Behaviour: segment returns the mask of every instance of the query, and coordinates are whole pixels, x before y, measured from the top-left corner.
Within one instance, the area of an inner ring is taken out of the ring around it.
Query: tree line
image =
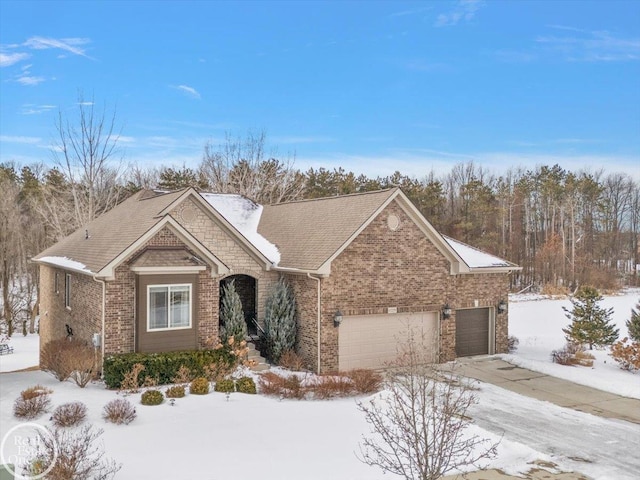
[[[56,124],[58,142],[52,150],[53,164],[18,165],[10,162],[0,163],[0,257],[3,319],[7,321],[22,315],[33,319],[37,302],[38,270],[28,259],[143,188],[173,190],[191,186],[203,191],[242,194],[261,204],[268,204],[400,187],[420,211],[440,232],[520,265],[523,270],[510,275],[512,290],[550,286],[572,291],[584,283],[604,288],[638,284],[638,242],[640,223],[640,184],[626,173],[607,173],[603,170],[569,171],[558,165],[541,165],[534,168],[514,167],[497,174],[473,162],[455,164],[448,173],[438,174],[429,170],[421,179],[396,172],[392,175],[371,177],[342,169],[311,168],[304,172],[296,169],[293,157],[281,158],[266,149],[265,132],[250,133],[240,139],[228,135],[220,145],[205,144],[201,159],[192,165],[152,167],[125,165],[118,142],[120,134],[116,126],[115,115],[83,101],[78,103],[77,115],[71,119],[60,114]]]

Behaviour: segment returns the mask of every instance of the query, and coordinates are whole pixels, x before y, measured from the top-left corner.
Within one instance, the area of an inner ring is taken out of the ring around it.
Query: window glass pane
[[[171,287],[171,327],[188,327],[190,323],[189,313],[190,309],[190,303],[189,286],[180,286],[178,287]]]
[[[148,314],[149,320],[149,329],[168,328],[168,287],[149,287],[149,310]]]

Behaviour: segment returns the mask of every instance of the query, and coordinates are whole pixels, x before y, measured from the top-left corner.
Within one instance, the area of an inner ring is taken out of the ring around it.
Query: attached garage
[[[382,368],[397,357],[399,343],[405,343],[409,329],[419,336],[424,335],[426,348],[429,348],[428,354],[434,363],[438,359],[438,312],[422,312],[422,313],[374,315],[345,316],[339,330],[339,369],[343,371],[358,368]]]
[[[483,355],[493,353],[494,347],[494,343],[492,340],[493,331],[491,319],[491,308],[476,308],[474,309],[462,309],[456,311],[456,356],[461,357],[466,356]]]

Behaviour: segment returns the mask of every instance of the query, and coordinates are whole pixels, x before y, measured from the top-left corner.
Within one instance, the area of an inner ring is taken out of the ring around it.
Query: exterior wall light
[[[504,300],[500,300],[497,307],[499,313],[503,313],[507,311],[507,304]]]
[[[343,316],[339,309],[335,312],[334,317],[334,327],[339,327],[343,319]]]
[[[452,310],[448,303],[444,305],[442,311],[442,316],[445,320],[450,318],[452,313]]]

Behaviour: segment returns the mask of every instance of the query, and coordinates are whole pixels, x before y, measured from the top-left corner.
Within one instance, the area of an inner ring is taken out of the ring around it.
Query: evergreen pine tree
[[[583,286],[575,295],[571,300],[573,307],[571,311],[564,307],[562,308],[566,313],[566,317],[573,321],[570,325],[563,329],[567,341],[580,344],[588,344],[590,349],[597,345],[598,347],[613,344],[617,339],[620,331],[613,325],[610,318],[613,312],[613,308],[605,309],[597,304],[603,299],[596,288],[588,286]]]
[[[636,342],[640,342],[640,300],[636,305],[636,309],[631,308],[631,315],[630,319],[626,323],[626,325],[628,330],[629,336],[632,340]]]
[[[293,350],[295,346],[297,330],[296,317],[296,302],[292,291],[289,285],[281,278],[275,286],[266,301],[265,320],[265,339],[270,360],[276,363],[279,361],[282,354],[289,350]]]
[[[245,339],[247,335],[247,326],[245,321],[244,314],[240,297],[235,288],[235,282],[233,280],[224,284],[222,288],[222,296],[220,308],[220,315],[223,325],[220,334],[220,338],[225,344],[232,335],[236,341],[241,341]]]

